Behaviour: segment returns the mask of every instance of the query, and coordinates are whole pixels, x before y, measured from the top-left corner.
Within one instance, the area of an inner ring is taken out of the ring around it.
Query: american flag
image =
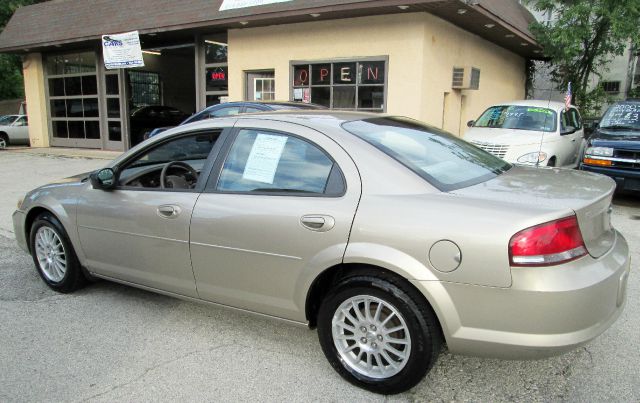
[[[567,91],[564,99],[565,103],[565,110],[567,110],[568,111],[572,103],[572,97],[571,82],[569,82],[568,85]]]

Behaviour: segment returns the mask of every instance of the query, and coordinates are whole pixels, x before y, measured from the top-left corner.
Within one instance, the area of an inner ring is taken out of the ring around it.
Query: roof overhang
[[[102,34],[139,30],[145,46],[147,42],[193,40],[194,35],[248,27],[255,27],[368,16],[417,12],[428,12],[526,58],[540,59],[541,51],[528,27],[533,17],[526,9],[515,1],[491,0],[299,0],[225,11],[219,11],[222,0],[185,0],[181,2],[169,2],[171,9],[154,9],[154,0],[141,0],[133,2],[126,0],[68,0],[64,1],[51,1],[20,8],[15,13],[0,36],[0,52],[17,53],[49,51],[64,47],[66,49],[97,45]]]

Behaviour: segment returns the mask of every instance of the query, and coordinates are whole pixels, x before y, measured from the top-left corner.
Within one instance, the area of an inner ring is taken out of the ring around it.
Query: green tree
[[[12,99],[24,97],[24,85],[22,71],[22,62],[20,56],[11,54],[0,54],[0,99]],[[15,11],[18,7],[43,2],[36,0],[0,0],[0,30],[4,30],[4,28]]]
[[[613,56],[622,55],[629,44],[635,47],[640,39],[640,0],[528,0],[538,11],[551,12],[555,17],[550,24],[536,22],[532,24],[531,29],[539,43],[543,46],[545,56],[551,60],[551,76],[558,89],[566,89],[568,82],[573,82],[574,103],[582,108],[587,113],[594,113],[606,99],[606,95],[600,86],[590,88],[589,84],[593,78],[599,79],[602,72],[606,71]]]

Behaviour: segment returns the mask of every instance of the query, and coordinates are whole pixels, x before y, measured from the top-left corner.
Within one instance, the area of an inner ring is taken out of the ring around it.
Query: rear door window
[[[322,150],[315,145],[301,138],[288,134],[262,130],[242,129],[238,134],[223,165],[217,185],[216,190],[221,192],[302,195],[324,195],[335,196],[343,194],[345,189],[342,175],[336,163]]]

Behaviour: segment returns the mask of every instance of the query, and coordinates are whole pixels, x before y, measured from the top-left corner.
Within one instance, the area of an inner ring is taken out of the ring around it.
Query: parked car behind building
[[[132,146],[137,144],[144,140],[148,132],[159,126],[172,126],[177,125],[190,115],[176,108],[168,106],[155,105],[143,106],[136,109],[131,112],[130,121]]]
[[[1,117],[0,118],[0,149],[7,147],[8,145],[23,144],[29,145],[28,120],[27,115],[6,115]]]
[[[323,106],[298,102],[280,101],[252,101],[248,102],[233,102],[214,105],[206,108],[183,121],[180,125],[195,122],[201,120],[229,116],[246,113],[254,113],[266,111],[293,110],[300,110],[327,109]],[[148,134],[147,138],[152,137],[172,127],[162,127],[153,130]]]
[[[580,166],[582,170],[600,173],[611,177],[616,181],[618,191],[640,192],[640,100],[628,100],[615,103],[610,106],[592,135],[588,139],[588,143]]]
[[[578,110],[573,106],[566,112],[564,103],[543,101],[527,100],[490,106],[477,120],[468,122],[469,130],[464,134],[464,139],[485,150],[511,163],[539,166],[577,167],[585,143],[581,119]]]

